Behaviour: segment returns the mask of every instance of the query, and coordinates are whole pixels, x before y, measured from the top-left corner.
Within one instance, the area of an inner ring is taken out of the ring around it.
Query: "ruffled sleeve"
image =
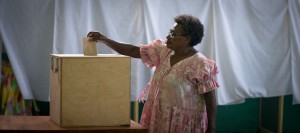
[[[154,66],[158,66],[160,63],[160,55],[162,50],[164,46],[164,42],[161,40],[155,40],[151,42],[148,45],[144,45],[140,46],[140,53],[142,61],[147,67],[152,68]]]
[[[201,94],[217,89],[219,86],[219,85],[216,80],[216,77],[218,72],[218,68],[216,64],[213,60],[203,59],[201,59],[200,63],[195,63],[190,67],[193,67],[191,74],[190,72],[190,77],[191,81],[195,83],[198,87],[198,93]]]

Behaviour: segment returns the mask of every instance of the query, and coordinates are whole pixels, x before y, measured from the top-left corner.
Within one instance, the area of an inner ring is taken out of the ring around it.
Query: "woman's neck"
[[[187,47],[189,48],[182,49],[174,50],[174,56],[184,56],[192,54],[197,53],[197,50],[192,47]]]

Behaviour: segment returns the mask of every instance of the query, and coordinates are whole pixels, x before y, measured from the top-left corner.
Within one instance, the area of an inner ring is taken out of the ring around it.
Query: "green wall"
[[[240,104],[222,106],[218,106],[217,117],[217,121],[216,125],[218,133],[254,133],[258,132],[259,120],[259,99],[255,98],[257,99],[247,99],[244,103]]]
[[[300,133],[300,104],[293,105],[292,102],[292,96],[290,95],[284,97],[284,101],[283,122],[283,132],[286,133]]]
[[[284,96],[283,109],[283,113],[282,120],[283,118],[282,127],[282,132],[285,133],[300,133],[300,127],[299,129],[300,123],[300,104],[293,105],[292,99],[293,99],[291,95],[287,95],[289,96]],[[280,106],[279,105],[279,97],[271,97],[269,98],[263,98],[262,101],[262,115],[261,120],[262,118],[262,124],[263,128],[270,130],[268,131],[278,132],[278,115]]]

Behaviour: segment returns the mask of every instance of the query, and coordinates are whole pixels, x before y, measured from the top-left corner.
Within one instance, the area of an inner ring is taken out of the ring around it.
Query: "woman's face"
[[[170,29],[170,31],[166,38],[167,39],[166,43],[168,48],[172,49],[173,50],[184,48],[187,46],[185,45],[189,43],[186,35],[183,34],[183,32],[182,25],[175,23],[172,29]]]

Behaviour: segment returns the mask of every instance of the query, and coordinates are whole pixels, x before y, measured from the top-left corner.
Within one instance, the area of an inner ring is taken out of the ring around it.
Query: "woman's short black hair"
[[[204,35],[204,27],[202,23],[201,23],[199,19],[191,15],[185,14],[177,16],[174,19],[174,21],[178,24],[182,25],[183,29],[183,35],[187,35],[190,36],[191,39],[190,46],[194,46],[201,42]]]

